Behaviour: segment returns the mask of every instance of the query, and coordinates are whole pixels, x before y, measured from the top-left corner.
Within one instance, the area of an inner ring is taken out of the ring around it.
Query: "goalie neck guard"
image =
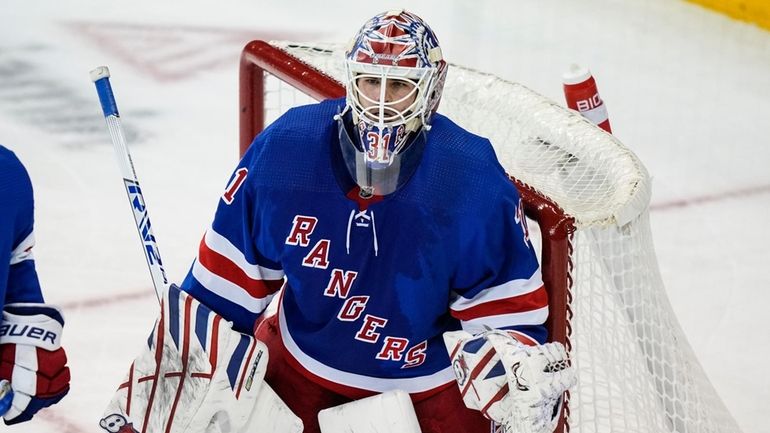
[[[346,53],[346,112],[350,111],[353,116],[337,115],[337,120],[347,123],[348,128],[340,127],[340,140],[348,170],[362,190],[373,195],[387,195],[398,189],[411,174],[419,160],[409,161],[410,153],[417,157],[423,152],[405,152],[416,141],[424,142],[424,134],[430,127],[430,118],[438,106],[447,69],[436,36],[420,17],[402,10],[383,12],[367,21],[356,35]],[[352,128],[351,134],[341,133]]]

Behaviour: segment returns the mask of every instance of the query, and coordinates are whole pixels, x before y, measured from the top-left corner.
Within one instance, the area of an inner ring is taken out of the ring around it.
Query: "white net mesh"
[[[469,131],[490,138],[502,164],[509,173],[551,199],[575,220],[571,259],[571,354],[579,375],[579,383],[570,395],[568,420],[569,430],[575,432],[640,432],[723,433],[740,431],[714,390],[692,352],[670,307],[659,273],[648,221],[650,187],[648,173],[635,155],[621,143],[583,118],[519,84],[456,65],[451,65],[439,110]],[[316,45],[270,42],[339,81],[343,77],[341,48],[336,45]],[[266,74],[265,95],[265,115],[267,124],[292,106],[314,101],[290,86]]]

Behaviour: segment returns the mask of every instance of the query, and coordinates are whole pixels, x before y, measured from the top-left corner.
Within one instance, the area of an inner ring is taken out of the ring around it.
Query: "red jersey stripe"
[[[492,301],[474,306],[461,311],[451,310],[451,315],[460,320],[466,321],[484,317],[506,314],[532,311],[548,306],[548,296],[544,286],[542,286],[535,291],[519,296]]]
[[[238,265],[223,255],[210,249],[203,238],[200,244],[198,256],[199,263],[214,274],[242,288],[251,296],[258,299],[264,298],[278,291],[284,280],[262,280],[250,278]]]

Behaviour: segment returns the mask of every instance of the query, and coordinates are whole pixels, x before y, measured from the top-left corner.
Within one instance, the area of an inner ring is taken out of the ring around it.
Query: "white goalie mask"
[[[420,157],[423,152],[404,152],[416,141],[424,142],[424,134],[430,127],[430,118],[437,108],[447,68],[434,33],[418,16],[402,10],[381,13],[366,22],[357,34],[346,54],[346,109],[352,116],[337,116],[338,120],[348,117],[348,129],[340,125],[340,140],[348,170],[362,190],[374,195],[386,195],[396,190],[411,176],[419,160],[410,162],[408,158]]]

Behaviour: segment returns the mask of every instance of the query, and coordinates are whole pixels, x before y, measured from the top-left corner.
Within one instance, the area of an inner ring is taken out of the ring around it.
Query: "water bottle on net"
[[[599,94],[595,80],[588,69],[573,63],[570,68],[563,76],[563,85],[567,106],[572,109],[577,111],[593,123],[597,125],[609,133],[612,133],[606,107]]]

